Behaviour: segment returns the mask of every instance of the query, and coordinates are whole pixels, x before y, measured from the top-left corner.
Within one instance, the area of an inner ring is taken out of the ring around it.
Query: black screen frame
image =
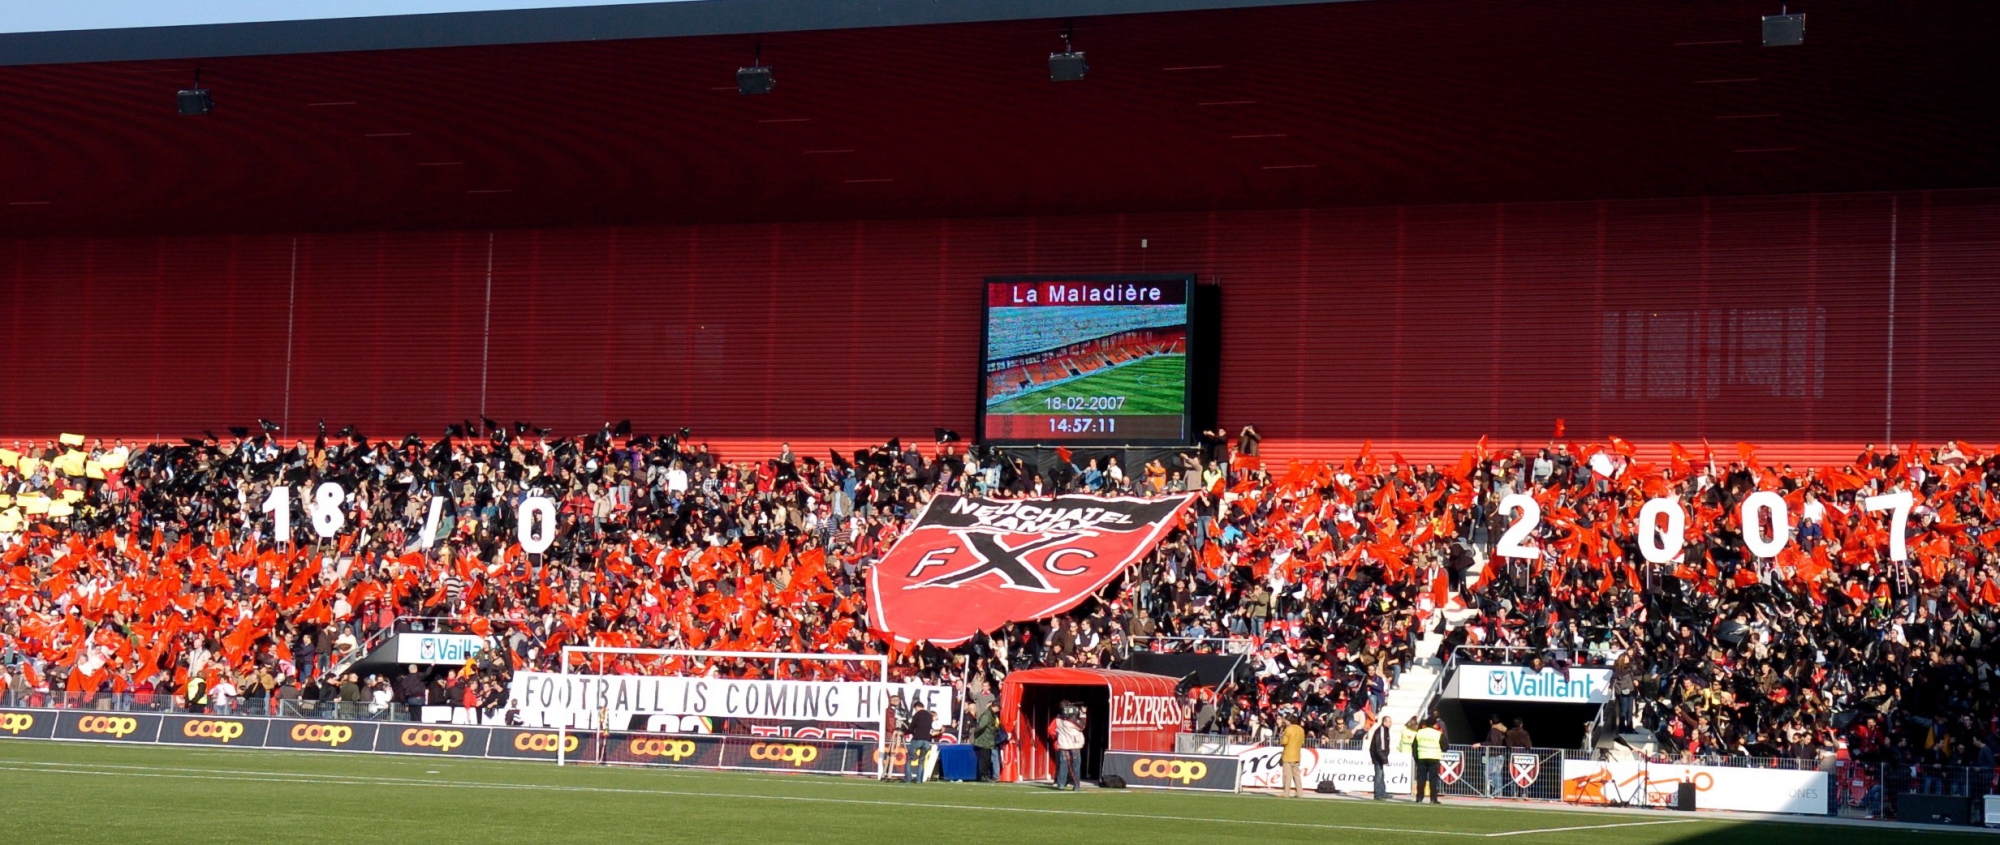
[[[1199,351],[1196,313],[1198,278],[1194,273],[1141,273],[1137,274],[1048,274],[991,276],[983,278],[979,285],[981,327],[976,368],[975,413],[975,443],[987,446],[1112,448],[1127,447],[1184,447],[1195,443],[1194,416],[1196,363]],[[990,339],[990,285],[998,283],[1036,283],[1041,282],[1183,284],[1187,311],[1183,326],[1188,346],[1184,360],[1183,395],[1180,438],[1047,439],[989,438],[986,431],[987,417],[985,395],[987,384],[985,369]]]

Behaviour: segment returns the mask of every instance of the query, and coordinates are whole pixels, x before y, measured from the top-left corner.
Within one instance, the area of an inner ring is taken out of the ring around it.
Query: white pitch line
[[[0,765],[0,770],[36,773],[205,780],[233,782],[273,782],[330,785],[423,786],[462,788],[650,795],[837,804],[902,808],[919,808],[1112,818],[1155,821],[1267,826],[1322,830],[1480,837],[1490,835],[1477,832],[1381,827],[1250,819],[1230,819],[1062,809],[871,800],[800,796],[533,784],[513,784],[473,781],[446,781],[417,778],[386,778],[293,772],[257,772],[238,770],[181,769],[149,767],[150,771],[114,771],[109,764],[32,763],[30,767]],[[212,772],[217,774],[167,774],[163,771]],[[244,774],[252,777],[219,776]]]
[[[1499,832],[1482,834],[1486,837],[1497,837],[1564,832],[1628,827],[1693,823],[1699,820],[1693,819],[1679,819],[1605,824]]]

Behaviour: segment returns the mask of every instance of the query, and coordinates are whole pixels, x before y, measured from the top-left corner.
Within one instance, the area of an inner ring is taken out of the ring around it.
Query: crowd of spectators
[[[1194,453],[1143,453],[1130,473],[1110,453],[1062,459],[893,442],[855,452],[728,460],[687,435],[636,437],[622,426],[575,438],[489,422],[453,426],[445,439],[370,440],[352,431],[289,443],[245,430],[173,444],[78,444],[84,462],[113,470],[73,474],[64,444],[16,443],[0,473],[0,508],[30,496],[70,504],[64,517],[28,519],[0,537],[0,678],[16,701],[63,696],[123,700],[178,695],[199,675],[228,707],[271,708],[287,698],[348,714],[420,702],[499,708],[510,671],[554,667],[563,644],[756,650],[882,652],[885,643],[866,627],[864,576],[929,497],[941,491],[1008,497],[1070,492],[1197,495],[1187,519],[1122,578],[1066,616],[1005,627],[954,649],[895,650],[894,672],[990,696],[1008,671],[1043,665],[1110,666],[1131,649],[1193,649],[1244,654],[1251,677],[1205,692],[1197,728],[1267,738],[1290,712],[1324,740],[1346,741],[1365,726],[1427,632],[1445,632],[1444,656],[1460,646],[1512,648],[1522,660],[1612,666],[1621,726],[1653,730],[1668,752],[1992,765],[2000,718],[1994,666],[1999,665],[2000,461],[1965,444],[1864,451],[1849,464],[1811,468],[1763,464],[1747,443],[1727,457],[1672,445],[1665,462],[1644,463],[1628,442],[1489,451],[1483,439],[1453,465],[1416,465],[1389,454],[1267,466],[1251,429],[1233,440],[1211,431]],[[487,658],[403,689],[340,670],[380,632],[418,616],[492,639]],[[1683,558],[1658,565],[1642,560],[1636,529],[1641,504],[1655,496],[1678,496],[1689,516]],[[1764,489],[1789,502],[1796,539],[1772,559],[1745,553],[1739,505]],[[1498,505],[1510,493],[1530,494],[1541,507],[1533,558],[1493,557],[1494,544],[1514,518]],[[516,506],[531,495],[559,502],[556,536],[545,553],[525,554],[517,543]],[[1865,511],[1859,499],[1897,489],[1914,493],[1905,561],[1890,560],[1890,513]],[[674,662],[649,671],[837,672],[824,665]],[[308,495],[329,481],[340,485],[338,531],[320,540]],[[272,487],[291,488],[290,538],[275,537]]]

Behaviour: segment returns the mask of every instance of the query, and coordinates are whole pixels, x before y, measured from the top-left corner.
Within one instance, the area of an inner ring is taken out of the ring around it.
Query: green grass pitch
[[[386,843],[730,843],[834,845],[896,843],[1202,843],[1338,842],[1386,845],[1488,841],[1518,843],[1784,845],[1970,841],[1980,833],[1914,832],[1888,824],[1841,826],[1745,821],[1711,816],[1519,809],[1477,805],[1414,806],[1404,803],[1116,790],[1059,793],[1035,786],[947,783],[905,785],[825,776],[702,772],[416,757],[165,748],[0,740],[0,827],[9,842],[24,843]]]
[[[1114,369],[1029,393],[988,407],[991,414],[1067,414],[1085,416],[1179,415],[1185,412],[1186,355],[1162,355],[1134,362]],[[1087,406],[1074,409],[1050,409],[1046,400],[1052,397],[1068,398],[1113,397],[1126,396],[1124,407],[1114,411],[1090,410]]]

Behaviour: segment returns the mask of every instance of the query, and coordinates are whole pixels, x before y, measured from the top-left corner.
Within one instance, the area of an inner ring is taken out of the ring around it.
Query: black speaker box
[[[1113,774],[1107,774],[1101,780],[1101,787],[1109,789],[1121,789],[1126,788],[1126,783],[1120,776]]]
[[[194,116],[210,114],[212,108],[212,98],[208,89],[202,88],[192,88],[178,91],[177,98],[178,111],[182,115]]]
[[[746,95],[759,95],[771,93],[775,86],[775,80],[770,66],[756,66],[739,68],[737,75],[739,93]]]
[[[1762,44],[1767,47],[1794,46],[1802,45],[1805,34],[1805,13],[1789,13],[1762,17]]]
[[[1332,780],[1323,780],[1316,785],[1315,791],[1322,794],[1335,794],[1339,791]]]
[[[1980,823],[1973,818],[1971,801],[1961,796],[1906,794],[1896,797],[1896,820],[1903,822],[1952,825],[1975,825]]]
[[[1051,53],[1049,57],[1050,79],[1057,82],[1080,81],[1084,79],[1088,70],[1085,54],[1080,52]]]
[[[1679,784],[1673,808],[1680,811],[1696,811],[1697,790],[1695,784],[1687,782],[1683,782]]]

